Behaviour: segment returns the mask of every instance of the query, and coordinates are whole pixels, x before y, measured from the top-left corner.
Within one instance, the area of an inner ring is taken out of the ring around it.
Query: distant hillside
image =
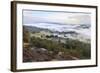
[[[24,29],[29,31],[30,32],[38,32],[43,31],[47,31],[52,32],[50,30],[46,29],[40,28],[33,26],[28,26],[24,25],[24,27],[23,25]]]

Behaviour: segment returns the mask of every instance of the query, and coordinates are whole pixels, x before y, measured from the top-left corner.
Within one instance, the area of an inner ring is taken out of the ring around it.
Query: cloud
[[[71,13],[67,12],[69,13],[65,12],[67,13],[63,12],[54,12],[46,11],[48,12],[44,11],[23,11],[23,18],[24,22],[23,20],[24,24],[29,23],[27,24],[32,23],[42,23],[49,22],[54,23],[69,24],[90,24],[91,20],[90,14],[80,13]]]

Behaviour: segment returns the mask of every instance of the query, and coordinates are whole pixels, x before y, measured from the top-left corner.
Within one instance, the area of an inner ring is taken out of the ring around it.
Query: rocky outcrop
[[[48,61],[53,61],[66,60],[74,60],[79,59],[68,54],[66,54],[63,52],[59,52],[55,53],[52,51],[48,51],[47,49],[43,48],[34,48],[28,49],[24,48],[23,53],[23,62],[35,62]]]

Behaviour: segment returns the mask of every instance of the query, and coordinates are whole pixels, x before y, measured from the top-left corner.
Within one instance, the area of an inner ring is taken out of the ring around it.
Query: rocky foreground
[[[48,49],[42,48],[32,48],[30,49],[24,48],[23,53],[23,62],[35,62],[48,61],[55,61],[68,60],[77,60],[78,58],[68,54],[69,53],[59,52],[55,52],[46,50]]]

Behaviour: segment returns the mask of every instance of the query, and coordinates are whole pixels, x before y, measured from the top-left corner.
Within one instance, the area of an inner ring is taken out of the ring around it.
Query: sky
[[[88,13],[86,13],[82,12],[84,13],[80,12],[69,12],[65,11],[67,12],[55,11],[41,11],[37,10],[39,11],[33,10],[34,11],[30,10],[23,10],[23,23],[26,24],[42,23],[52,23],[67,24],[91,24],[90,21],[91,23],[91,19],[90,15],[92,14]]]

